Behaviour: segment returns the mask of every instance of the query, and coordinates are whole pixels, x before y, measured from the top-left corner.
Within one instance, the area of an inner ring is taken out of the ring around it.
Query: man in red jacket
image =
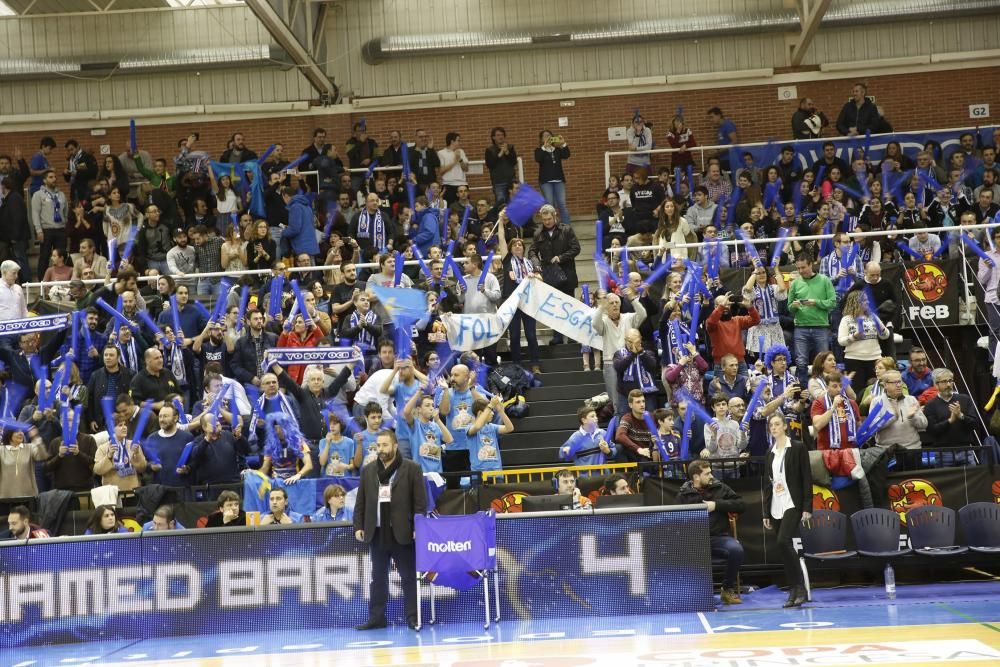
[[[851,476],[858,480],[865,475],[861,464],[857,439],[857,431],[862,421],[857,403],[842,393],[843,382],[841,373],[836,371],[827,376],[827,394],[814,400],[810,412],[816,435],[816,449],[823,452],[824,464],[832,475]]]
[[[733,294],[728,292],[715,298],[716,307],[706,320],[706,327],[710,340],[715,369],[717,373],[721,371],[721,359],[728,354],[733,354],[739,362],[740,373],[746,373],[745,353],[746,351],[741,331],[747,330],[756,325],[761,321],[758,311],[754,307],[750,308],[747,315],[732,315]]]

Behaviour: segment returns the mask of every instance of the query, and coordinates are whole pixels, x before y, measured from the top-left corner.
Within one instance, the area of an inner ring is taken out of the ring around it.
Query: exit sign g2
[[[989,104],[971,104],[969,107],[969,118],[974,120],[979,119],[989,118],[990,112]]]

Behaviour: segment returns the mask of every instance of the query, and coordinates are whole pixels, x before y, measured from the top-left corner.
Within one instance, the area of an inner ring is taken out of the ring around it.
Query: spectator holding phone
[[[796,266],[799,276],[791,284],[788,297],[789,308],[794,318],[795,329],[793,335],[798,379],[803,387],[807,384],[808,378],[809,360],[820,352],[829,350],[829,313],[836,305],[836,295],[833,284],[829,277],[815,272],[811,259],[803,257],[796,260]]]

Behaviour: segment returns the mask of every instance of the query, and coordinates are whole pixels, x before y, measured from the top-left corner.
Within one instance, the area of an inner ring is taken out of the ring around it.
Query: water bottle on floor
[[[894,571],[890,563],[885,564],[884,575],[885,589],[888,600],[896,600],[896,592]]]

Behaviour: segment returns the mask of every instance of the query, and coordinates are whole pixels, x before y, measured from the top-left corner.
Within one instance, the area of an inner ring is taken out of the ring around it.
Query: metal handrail
[[[519,155],[517,159],[518,171],[518,181],[524,183],[524,164],[522,159]],[[376,172],[402,171],[402,166],[396,165],[395,166],[377,167],[371,171]],[[366,168],[351,168],[344,170],[349,173],[361,173],[366,174],[370,171]],[[309,176],[318,175],[318,170],[310,170],[308,171],[295,171],[299,176]],[[470,191],[475,190],[491,190],[492,186],[469,186]],[[485,168],[485,160],[470,160],[469,165],[483,165]],[[488,170],[484,169],[483,174],[488,174]]]
[[[881,230],[864,232],[856,231],[847,233],[853,238],[892,236],[906,236],[921,232],[933,233],[938,232],[950,232],[987,229],[992,229],[1000,223],[979,223],[974,225],[967,225],[944,227],[934,227],[909,230],[896,229],[892,230]],[[668,241],[665,246],[656,245],[609,248],[603,251],[611,255],[625,251],[634,252],[654,251],[675,249],[699,248],[716,244],[716,242],[674,243]],[[836,233],[801,236],[789,236],[785,238],[786,243],[794,241],[819,241],[833,238]],[[746,242],[754,244],[771,244],[780,240],[774,236],[767,238],[748,238]],[[741,245],[745,243],[742,239],[737,238],[717,241],[722,245]]]

